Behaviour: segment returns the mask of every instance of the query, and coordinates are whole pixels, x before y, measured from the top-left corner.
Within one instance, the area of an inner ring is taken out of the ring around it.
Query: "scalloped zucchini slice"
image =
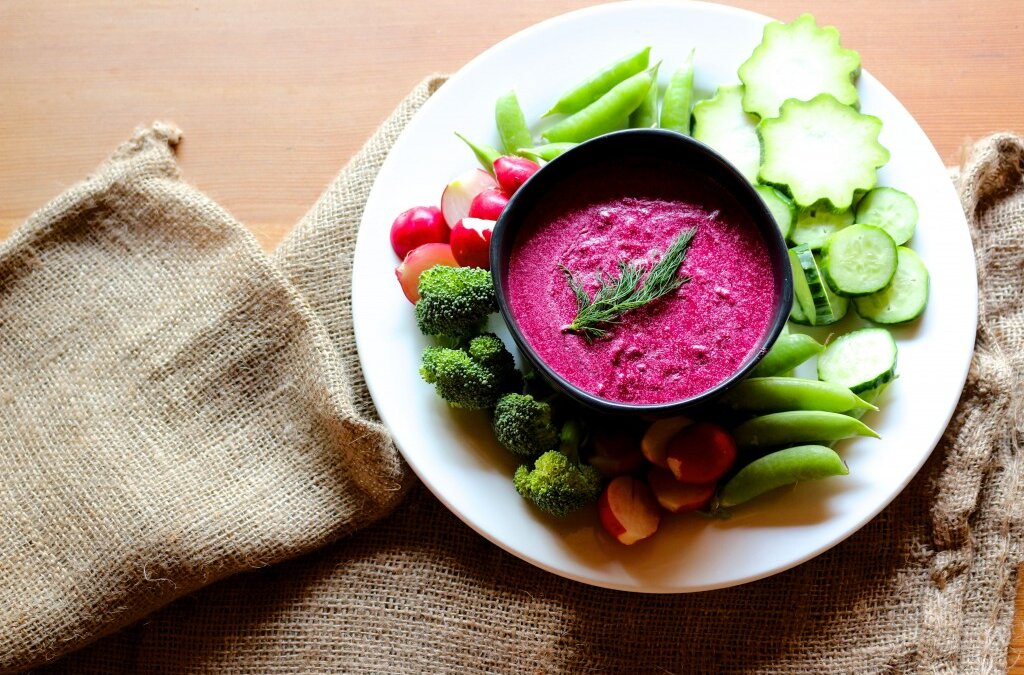
[[[783,104],[779,117],[762,120],[756,129],[762,143],[759,181],[782,189],[792,196],[798,206],[805,208],[821,204],[837,213],[849,209],[858,195],[873,188],[877,181],[877,169],[889,161],[890,153],[877,141],[883,124],[877,117],[863,114],[841,103],[829,94],[822,94],[809,101],[788,100]]]
[[[818,27],[812,14],[803,14],[791,23],[772,22],[765,26],[762,41],[739,69],[738,74],[745,87],[743,106],[746,111],[768,119],[777,116],[783,103],[790,98],[807,101],[822,93],[832,94],[840,103],[856,107],[860,102],[854,82],[860,73],[860,57],[858,52],[840,47],[840,34],[833,26]]]

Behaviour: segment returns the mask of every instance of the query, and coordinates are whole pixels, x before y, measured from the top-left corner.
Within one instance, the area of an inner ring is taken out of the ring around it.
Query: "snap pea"
[[[582,110],[608,92],[621,82],[647,68],[649,64],[650,47],[648,46],[613,63],[593,75],[564,94],[544,116],[549,116],[555,114],[572,114]]]
[[[494,172],[494,161],[502,156],[501,152],[490,145],[475,143],[463,135],[455,131],[455,135],[463,141],[472,150],[478,161],[486,170],[493,174]]]
[[[612,131],[624,123],[632,111],[640,105],[649,90],[652,80],[652,73],[650,69],[628,78],[615,86],[596,101],[545,131],[542,135],[548,142],[580,142]]]
[[[514,91],[509,91],[497,99],[495,107],[495,122],[506,154],[513,154],[521,147],[529,147],[533,141],[522,110]]]
[[[777,451],[755,460],[736,473],[723,487],[719,496],[719,506],[728,507],[739,505],[774,489],[797,482],[820,479],[832,476],[849,474],[848,468],[839,456],[830,448],[819,445],[804,445]]]
[[[657,67],[655,67],[651,84],[645,97],[639,106],[630,114],[629,121],[630,128],[650,128],[657,127],[658,113],[658,93]]]
[[[663,99],[661,113],[661,128],[673,130],[686,135],[690,135],[691,113],[691,104],[693,96],[694,60],[694,49],[689,55],[670,80]]]
[[[878,410],[875,406],[863,400],[847,388],[836,384],[813,379],[789,377],[754,377],[737,384],[722,400],[738,410],[760,411],[815,410],[840,413],[856,409],[869,409]]]
[[[532,147],[521,147],[516,150],[516,154],[539,161],[550,161],[570,149],[579,144],[577,143],[565,142],[563,143],[550,143]]]
[[[811,410],[798,410],[773,413],[753,418],[736,427],[733,432],[737,445],[741,447],[766,446],[813,441],[834,441],[859,435],[880,438],[878,434],[857,419],[840,413]]]
[[[871,409],[878,410],[876,406],[884,391],[889,383],[885,383],[876,387],[860,393],[858,396],[868,403],[873,404]],[[868,412],[868,408],[849,411],[847,414],[858,419]]]
[[[774,375],[793,369],[813,356],[823,351],[824,347],[810,336],[802,334],[791,333],[780,336],[770,350],[752,371],[752,375],[757,377]]]

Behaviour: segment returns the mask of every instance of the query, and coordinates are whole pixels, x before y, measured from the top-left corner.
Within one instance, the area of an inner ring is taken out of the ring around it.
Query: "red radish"
[[[673,437],[669,443],[667,458],[668,467],[679,481],[689,483],[707,483],[717,480],[729,470],[736,459],[737,449],[733,438],[723,427],[707,422],[700,422],[687,427]]]
[[[449,228],[439,208],[432,206],[418,206],[405,211],[396,218],[392,225],[390,235],[391,244],[396,254],[400,259],[404,259],[408,252],[421,245],[429,243],[447,243],[449,239]]]
[[[622,431],[605,431],[595,433],[593,441],[593,450],[587,461],[606,477],[613,477],[624,474],[630,473],[643,465],[644,459],[637,442],[633,437]]]
[[[599,517],[602,525],[606,531],[622,544],[631,545],[654,534],[660,522],[660,509],[649,487],[642,481],[629,476],[619,476],[611,481],[605,489],[598,502]]]
[[[452,228],[450,238],[450,245],[455,258],[461,266],[475,267],[490,269],[489,248],[492,232],[495,222],[491,220],[486,220],[466,217],[457,222]]]
[[[478,194],[472,201],[468,214],[469,217],[496,221],[509,201],[509,197],[502,191],[498,188],[490,188]]]
[[[471,204],[476,196],[487,189],[496,188],[498,184],[494,177],[489,173],[481,169],[472,169],[451,181],[446,187],[441,198],[441,208],[445,221],[451,226],[469,215]]]
[[[395,272],[405,295],[414,304],[420,297],[418,288],[419,278],[422,272],[437,265],[458,266],[450,245],[442,243],[429,243],[418,247],[409,252],[401,264],[396,268]]]
[[[647,430],[641,441],[641,449],[647,460],[659,467],[667,468],[667,452],[670,439],[686,427],[692,424],[692,420],[680,416],[660,419],[654,422]]]
[[[699,484],[683,483],[676,480],[673,474],[668,470],[658,467],[652,467],[647,476],[648,484],[652,490],[657,501],[666,510],[672,513],[678,513],[696,510],[706,506],[714,494],[716,486],[715,481]]]
[[[541,168],[537,163],[521,157],[509,156],[502,156],[495,160],[493,165],[496,178],[501,187],[507,194],[511,195],[537,171]]]

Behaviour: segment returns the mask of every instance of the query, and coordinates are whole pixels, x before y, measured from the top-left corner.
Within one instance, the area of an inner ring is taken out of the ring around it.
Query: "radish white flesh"
[[[472,169],[451,181],[446,187],[441,198],[441,210],[446,222],[453,225],[469,215],[470,208],[475,197],[485,190],[498,187],[498,183],[493,176],[481,169]]]

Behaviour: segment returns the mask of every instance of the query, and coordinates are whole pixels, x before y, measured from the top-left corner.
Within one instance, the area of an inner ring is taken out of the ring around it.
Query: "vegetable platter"
[[[540,23],[492,47],[461,69],[424,105],[396,142],[374,184],[361,221],[353,278],[353,311],[359,355],[370,394],[406,460],[429,489],[466,524],[502,548],[547,571],[588,584],[637,592],[692,592],[741,584],[786,570],[834,546],[876,516],[914,476],[937,443],[956,405],[972,355],[977,314],[977,288],[971,242],[957,196],[943,164],[921,129],[893,95],[863,69],[853,90],[835,93],[839,98],[856,95],[862,118],[878,118],[877,141],[888,153],[888,162],[859,142],[848,149],[878,167],[877,185],[896,189],[914,201],[918,223],[912,233],[898,231],[907,218],[896,217],[894,231],[881,232],[880,214],[905,213],[909,207],[896,193],[883,190],[845,205],[839,192],[820,214],[805,208],[788,224],[795,269],[806,271],[806,288],[797,280],[795,318],[813,326],[794,325],[789,334],[806,334],[829,347],[829,358],[812,359],[797,368],[796,376],[842,382],[865,400],[886,383],[877,407],[827,433],[849,438],[825,454],[826,445],[797,446],[758,469],[760,476],[736,476],[718,496],[724,506],[743,503],[724,518],[689,516],[664,519],[657,535],[627,547],[608,534],[590,505],[561,518],[551,518],[519,494],[510,478],[523,462],[496,442],[489,413],[451,409],[420,376],[424,350],[438,343],[420,332],[412,307],[393,277],[397,259],[387,233],[397,214],[416,204],[437,204],[441,187],[476,164],[456,130],[476,143],[500,147],[526,139],[500,138],[494,121],[503,114],[500,100],[514,89],[534,145],[542,143],[536,122],[574,85],[601,67],[649,45],[663,95],[681,65],[692,60],[695,135],[713,146],[731,141],[728,117],[709,110],[735,96],[739,70],[761,42],[769,18],[733,8],[694,2],[630,2],[593,7]],[[819,475],[850,474],[754,495],[780,467],[795,462]],[[745,445],[791,426],[787,420],[754,421],[733,430]],[[761,182],[788,184],[800,160],[778,155]],[[899,279],[896,270],[919,270],[928,271],[927,308],[917,316],[914,278]],[[748,143],[725,153],[740,170],[755,154]],[[767,113],[792,106],[762,91],[755,104]],[[813,119],[851,114],[841,110],[814,101]],[[884,365],[888,341],[898,346],[897,378]],[[512,343],[500,319],[493,315],[489,328],[511,348]],[[899,285],[901,303],[891,303],[874,294]],[[749,396],[764,396],[767,383],[747,382]],[[854,225],[836,216],[851,206]],[[767,396],[806,396],[777,391],[772,384]],[[678,117],[660,120],[667,127],[685,123]],[[858,175],[843,176],[840,181],[857,185]],[[769,142],[792,143],[783,132]],[[555,132],[552,143],[572,139]],[[831,416],[813,424],[835,425]],[[793,116],[808,112],[794,105]],[[809,54],[787,55],[798,61]]]

